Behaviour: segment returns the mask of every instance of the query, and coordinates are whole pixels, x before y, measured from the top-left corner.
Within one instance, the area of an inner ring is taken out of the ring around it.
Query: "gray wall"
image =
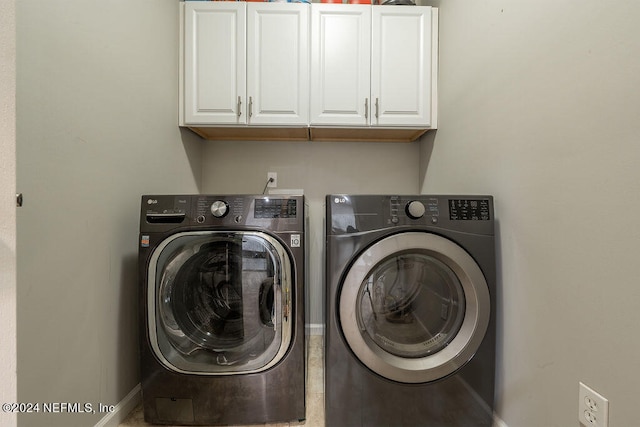
[[[202,190],[207,193],[262,193],[269,172],[278,172],[278,189],[303,189],[309,206],[309,236],[310,240],[309,273],[310,322],[314,328],[323,323],[322,301],[323,297],[322,268],[324,199],[326,194],[341,193],[418,193],[419,145],[406,143],[381,143],[277,142],[217,142],[209,141],[204,143]]]
[[[578,426],[578,381],[583,381],[610,399],[610,426],[636,426],[640,365],[638,259],[640,243],[640,143],[640,3],[633,1],[604,2],[595,0],[541,1],[474,1],[449,0],[440,2],[440,126],[434,138],[422,142],[422,192],[494,193],[499,224],[500,288],[499,305],[498,413],[511,427]]]
[[[15,121],[16,113],[15,90],[16,82],[15,71],[16,67],[15,48],[16,39],[15,28],[15,1],[0,2],[0,219],[0,290],[0,322],[2,329],[0,336],[0,402],[17,402],[16,389],[16,355],[15,351],[16,335],[16,249],[15,174],[15,150],[16,136]],[[8,427],[16,424],[16,414],[0,413],[0,424]]]
[[[18,401],[118,403],[137,383],[135,267],[139,194],[153,192],[261,192],[268,171],[279,172],[279,188],[303,188],[311,204],[312,286],[314,302],[320,295],[323,194],[334,192],[487,192],[495,194],[499,234],[500,282],[499,309],[498,412],[510,427],[577,426],[577,383],[582,380],[611,399],[611,425],[635,425],[636,386],[640,381],[640,342],[637,338],[639,288],[635,268],[640,232],[635,215],[640,208],[639,135],[640,63],[640,6],[631,0],[605,3],[593,0],[543,1],[432,1],[440,10],[440,129],[414,144],[199,142],[176,127],[177,2],[151,0],[96,2],[77,0],[17,1],[18,73],[18,190],[25,193],[25,206],[18,211]],[[46,419],[23,417],[20,425],[73,425],[83,418],[52,415]],[[314,305],[313,320],[320,321],[321,310]],[[100,416],[82,419],[91,426]],[[2,40],[12,41],[3,25]],[[11,153],[11,143],[1,154]]]
[[[177,126],[177,66],[178,2],[153,0],[88,2],[84,0],[17,1],[17,108],[17,177],[19,191],[24,192],[25,204],[18,211],[18,346],[18,402],[72,402],[115,405],[139,383],[137,351],[137,245],[140,196],[145,193],[198,192],[201,142],[189,132],[182,134]],[[88,415],[42,414],[19,416],[20,426],[93,425],[105,414]]]

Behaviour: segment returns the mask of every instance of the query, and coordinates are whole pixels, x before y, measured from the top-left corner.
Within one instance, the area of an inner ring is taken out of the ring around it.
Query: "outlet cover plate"
[[[604,397],[588,386],[581,382],[579,384],[579,406],[578,417],[581,424],[587,427],[608,427],[608,423],[609,401]]]
[[[270,188],[275,188],[278,186],[277,179],[277,172],[268,172],[267,175],[267,181],[268,179],[267,187]]]

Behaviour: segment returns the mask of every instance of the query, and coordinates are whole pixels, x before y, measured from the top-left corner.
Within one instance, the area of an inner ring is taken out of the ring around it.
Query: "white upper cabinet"
[[[356,125],[365,126],[369,125],[370,83],[371,19],[371,6],[360,5],[313,4],[311,22],[311,121],[311,125]]]
[[[373,103],[372,124],[381,126],[392,125],[423,126],[431,127],[432,73],[432,7],[379,6],[372,8],[371,92]]]
[[[246,4],[219,2],[214,3],[194,2],[185,2],[184,18],[184,123],[189,124],[205,124],[209,123],[230,124],[246,123],[246,115],[242,113],[242,104],[246,98]]]
[[[220,125],[237,124],[260,125],[308,125],[309,69],[308,37],[309,6],[304,4],[228,2],[184,2],[184,68],[183,72],[184,96],[183,105],[185,125]]]
[[[426,6],[392,6],[349,4],[262,2],[187,1],[180,3],[181,18],[179,124],[188,127],[204,138],[230,140],[250,139],[254,140],[413,141],[428,130],[437,128],[437,9]]]
[[[247,94],[249,98],[249,123],[254,124],[269,125],[308,124],[309,110],[309,6],[303,4],[281,3],[248,3],[248,50],[247,59],[248,67]]]
[[[311,125],[340,125],[392,127],[398,126],[431,128],[435,125],[432,114],[432,104],[435,100],[432,85],[434,81],[432,56],[436,54],[432,32],[436,17],[431,7],[404,6],[379,6],[328,4],[312,4],[311,73]]]

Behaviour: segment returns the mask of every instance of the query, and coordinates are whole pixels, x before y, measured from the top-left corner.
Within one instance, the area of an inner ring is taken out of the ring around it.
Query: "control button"
[[[228,204],[225,202],[221,200],[216,200],[211,206],[211,212],[213,216],[217,218],[221,218],[225,216],[228,212]]]
[[[234,219],[234,220],[236,223],[240,223],[241,222],[243,217],[241,216],[243,215],[237,215]]]
[[[391,218],[391,222],[394,224],[397,224],[399,221],[398,217],[394,216]]]
[[[406,213],[410,218],[415,219],[419,219],[424,215],[425,211],[425,207],[423,203],[419,201],[411,201],[406,205],[405,209]]]
[[[437,216],[433,216],[431,219],[431,223],[433,224],[437,224],[438,222],[438,218]]]
[[[199,223],[204,223],[205,221],[205,216],[203,215],[201,215],[197,217],[196,220]]]

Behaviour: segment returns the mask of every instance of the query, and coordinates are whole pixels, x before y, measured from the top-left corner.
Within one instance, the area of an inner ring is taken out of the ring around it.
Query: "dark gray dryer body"
[[[491,426],[494,400],[496,272],[493,200],[492,196],[449,196],[329,195],[326,199],[326,277],[325,400],[326,424],[330,426],[416,426],[465,427]]]
[[[305,273],[305,205],[303,196],[191,195],[142,196],[139,251],[141,364],[142,388],[145,420],[155,424],[218,425],[287,422],[305,419],[304,277]]]

